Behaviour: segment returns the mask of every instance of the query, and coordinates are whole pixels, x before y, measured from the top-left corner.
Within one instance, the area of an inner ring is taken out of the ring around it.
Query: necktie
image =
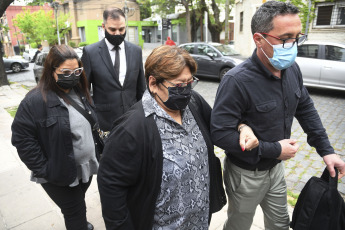
[[[114,67],[117,79],[119,79],[120,64],[120,60],[119,53],[120,48],[119,46],[115,46],[114,48],[115,52],[115,60]]]

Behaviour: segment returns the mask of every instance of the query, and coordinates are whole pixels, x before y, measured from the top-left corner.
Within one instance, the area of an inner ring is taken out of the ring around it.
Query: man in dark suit
[[[93,99],[96,107],[96,111],[100,124],[100,128],[104,131],[110,131],[112,127],[113,122],[125,112],[134,104],[140,100],[145,90],[145,82],[142,59],[142,52],[141,48],[127,41],[123,41],[126,35],[126,25],[125,16],[122,10],[118,8],[114,8],[103,11],[103,22],[102,26],[105,33],[105,38],[99,42],[86,46],[83,51],[82,60],[88,80],[93,90]]]

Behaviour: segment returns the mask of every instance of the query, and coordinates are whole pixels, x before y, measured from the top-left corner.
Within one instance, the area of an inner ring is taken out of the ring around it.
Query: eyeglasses
[[[74,72],[75,76],[79,76],[81,75],[83,71],[83,67],[79,67],[81,68],[77,68],[73,70],[69,69],[58,69],[66,78],[71,76]]]
[[[190,85],[192,89],[196,86],[199,80],[199,79],[194,76],[192,76],[192,80],[186,83],[179,83],[175,84],[165,79],[163,80],[166,81],[175,87],[179,88],[180,90],[178,91],[182,92],[186,89],[188,85]],[[163,86],[165,86],[164,83]]]
[[[296,42],[298,46],[299,45],[303,44],[306,41],[307,37],[308,36],[302,33],[299,34],[300,36],[296,38],[292,38],[282,39],[278,37],[271,35],[267,33],[260,33],[260,34],[269,36],[282,41],[283,42],[282,47],[286,49],[293,47]]]

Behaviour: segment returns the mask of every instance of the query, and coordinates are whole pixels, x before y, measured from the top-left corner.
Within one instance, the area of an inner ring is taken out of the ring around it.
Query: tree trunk
[[[3,49],[1,39],[0,41],[0,86],[7,85],[9,85],[8,78],[7,80],[7,75],[5,71],[5,68],[3,58]],[[0,3],[0,18],[2,17],[7,8],[14,0],[1,0]]]
[[[200,22],[200,18],[198,19],[196,15],[196,11],[194,9],[191,13],[191,36],[192,42],[196,42],[197,40],[197,30],[199,26]]]
[[[212,0],[212,4],[211,4],[213,12],[214,20],[214,24],[211,23],[210,16],[208,19],[208,29],[209,29],[211,33],[211,37],[213,42],[220,42],[220,34],[222,30],[223,26],[223,24],[219,19],[220,15],[220,11],[215,1],[216,0]]]
[[[188,0],[186,6],[185,4],[186,12],[186,21],[187,37],[187,42],[191,42],[192,41],[191,38],[191,28],[190,17],[190,13],[189,9]]]

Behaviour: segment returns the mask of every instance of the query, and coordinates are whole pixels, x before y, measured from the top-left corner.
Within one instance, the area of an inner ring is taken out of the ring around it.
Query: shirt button
[[[89,114],[91,114],[91,111],[89,111]]]

